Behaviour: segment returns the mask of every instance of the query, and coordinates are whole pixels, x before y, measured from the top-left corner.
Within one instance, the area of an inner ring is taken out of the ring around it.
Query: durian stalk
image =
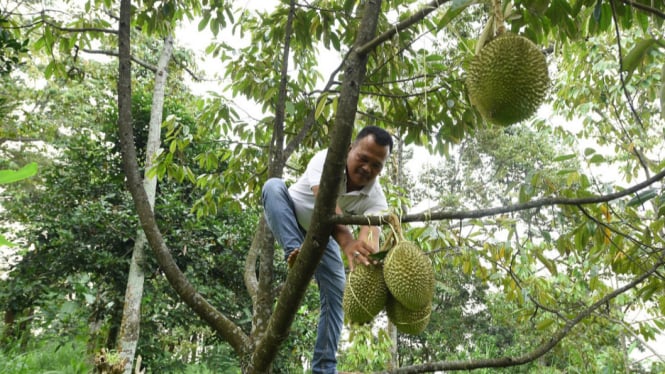
[[[493,38],[494,34],[494,17],[492,14],[489,18],[487,23],[483,29],[476,44],[475,53],[477,55],[487,42],[488,42]]]
[[[493,6],[495,22],[496,28],[495,26],[496,33],[495,31],[495,36],[502,35],[505,31],[504,15],[502,10],[501,1],[502,0],[494,0],[493,2]]]

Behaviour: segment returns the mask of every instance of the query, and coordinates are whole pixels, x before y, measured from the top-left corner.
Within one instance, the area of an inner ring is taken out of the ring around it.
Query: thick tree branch
[[[249,373],[265,373],[277,353],[279,347],[286,338],[290,327],[318,263],[322,257],[331,233],[329,218],[334,214],[336,198],[346,162],[346,155],[352,136],[359,96],[359,90],[366,73],[367,55],[355,52],[357,47],[366,43],[375,35],[381,7],[381,0],[370,0],[365,2],[363,15],[354,46],[344,66],[344,80],[332,131],[330,144],[325,162],[311,223],[301,250],[294,265],[289,272],[285,286],[281,292],[264,338],[260,341],[252,355],[252,367],[247,369]]]
[[[479,218],[520,211],[548,206],[559,205],[579,205],[594,204],[612,201],[635,193],[665,178],[665,170],[662,171],[650,178],[627,189],[617,192],[605,195],[580,198],[569,198],[557,197],[540,199],[523,203],[499,207],[469,211],[445,211],[423,212],[415,214],[411,214],[401,217],[401,222],[418,222],[436,220],[460,219]],[[379,225],[389,223],[390,215],[378,216],[344,215],[337,215],[331,218],[331,223],[338,223],[358,225],[366,224]]]
[[[251,248],[245,262],[245,283],[252,298],[254,312],[252,322],[251,340],[253,351],[255,343],[261,340],[268,326],[274,298],[273,289],[274,268],[273,261],[275,247],[273,238],[263,216],[255,233]],[[286,159],[283,157],[285,109],[287,97],[288,73],[288,68],[293,20],[295,16],[295,0],[291,0],[285,30],[284,46],[282,54],[280,77],[280,81],[273,125],[273,129],[269,152],[268,178],[282,176]],[[256,272],[256,264],[259,260],[259,273]],[[268,368],[271,362],[267,362]]]
[[[265,230],[265,220],[261,219],[258,225],[251,244],[245,259],[244,276],[244,280],[245,286],[252,300],[253,305],[255,306],[258,289],[258,279],[256,273],[257,269],[256,264],[258,260],[259,254],[263,239],[266,235]]]
[[[493,359],[470,360],[464,361],[455,361],[432,363],[407,367],[385,372],[383,373],[416,373],[431,372],[445,370],[469,370],[481,368],[500,367],[508,367],[522,365],[533,361],[547,353],[559,343],[562,339],[566,337],[577,324],[589,316],[596,310],[618,296],[632,289],[645,280],[658,270],[665,263],[659,262],[646,272],[639,276],[629,283],[624,286],[613,291],[592,304],[582,311],[574,318],[570,320],[547,340],[530,352],[524,355],[517,357],[505,357]]]
[[[287,95],[288,73],[288,65],[289,59],[292,29],[295,15],[295,0],[291,0],[285,29],[284,45],[281,62],[280,79],[277,104],[275,110],[275,114],[273,126],[273,133],[271,141],[270,162],[270,176],[278,177],[282,175],[284,165],[286,160],[283,156],[284,150],[284,130],[285,110]]]
[[[202,297],[185,277],[175,262],[168,248],[158,227],[148,199],[138,167],[132,124],[131,103],[131,77],[130,46],[131,0],[121,0],[120,7],[119,38],[118,115],[119,135],[122,153],[123,167],[127,181],[127,187],[132,195],[141,225],[158,262],[168,281],[184,302],[188,305],[218,333],[229,343],[240,357],[245,356],[248,345],[248,339],[241,329],[225,316],[215,309],[207,300]]]

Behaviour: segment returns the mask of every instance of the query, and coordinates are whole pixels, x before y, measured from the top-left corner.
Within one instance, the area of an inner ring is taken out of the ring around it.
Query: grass
[[[8,374],[31,374],[35,373],[46,374],[80,374],[92,372],[93,367],[91,361],[85,351],[85,345],[78,343],[74,341],[63,345],[53,342],[43,342],[36,346],[24,352],[11,351],[7,352],[0,351],[0,372]]]
[[[0,349],[0,373],[5,374],[83,374],[92,373],[94,368],[93,357],[86,352],[86,346],[83,339],[75,339],[65,343],[52,340],[37,340],[25,350],[14,347],[4,351]],[[212,374],[220,372],[229,373],[240,373],[240,369],[229,363],[221,362],[216,362],[218,367],[212,369],[204,363],[190,364],[173,372],[186,374]],[[148,367],[147,373],[154,373]]]

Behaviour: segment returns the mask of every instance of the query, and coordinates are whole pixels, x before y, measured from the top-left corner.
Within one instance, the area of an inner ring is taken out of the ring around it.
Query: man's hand
[[[367,266],[372,262],[368,256],[376,252],[373,247],[365,242],[361,240],[352,240],[343,247],[342,250],[347,258],[350,270],[353,271],[356,263],[359,263]]]
[[[379,237],[380,231],[378,227],[374,226],[361,226],[358,239],[354,239],[352,232],[346,225],[336,224],[333,229],[333,236],[342,249],[348,260],[350,271],[353,271],[356,263],[361,263],[367,266],[371,262],[368,256],[379,251]],[[313,195],[318,196],[319,186],[312,186]],[[335,210],[336,214],[344,214],[338,205]]]

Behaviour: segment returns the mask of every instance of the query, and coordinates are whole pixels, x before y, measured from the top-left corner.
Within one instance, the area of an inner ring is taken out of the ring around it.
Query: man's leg
[[[313,373],[337,373],[336,366],[336,354],[343,324],[343,315],[342,300],[345,283],[345,272],[338,244],[331,236],[328,245],[315,273],[315,278],[319,287],[321,312],[320,312],[316,343],[313,358],[312,367]]]
[[[266,222],[268,226],[278,242],[285,251],[285,261],[291,252],[302,245],[304,238],[304,234],[297,221],[294,204],[288,192],[288,190],[283,180],[276,178],[270,178],[264,185],[262,191],[262,200]]]

